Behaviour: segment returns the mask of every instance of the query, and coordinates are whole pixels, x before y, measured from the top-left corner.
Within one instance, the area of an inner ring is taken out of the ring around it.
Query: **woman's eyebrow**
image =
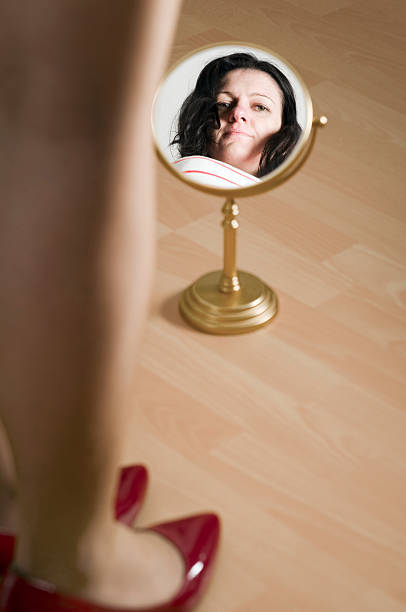
[[[274,104],[276,104],[275,100],[273,99],[269,96],[268,95],[257,92],[254,92],[250,94],[250,97],[259,96],[260,96],[264,97],[268,99]],[[234,97],[234,95],[232,92],[226,91],[219,91],[217,95],[224,94],[231,96],[229,97]]]
[[[274,104],[275,104],[275,101],[269,96],[268,95],[257,92],[255,92],[249,95],[252,97],[255,96],[259,96],[264,97],[268,99]]]

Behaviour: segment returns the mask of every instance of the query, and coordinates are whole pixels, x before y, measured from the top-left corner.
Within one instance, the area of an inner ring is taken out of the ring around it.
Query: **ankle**
[[[16,530],[18,519],[18,507],[16,491],[10,484],[2,481],[0,484],[0,528],[4,528],[6,530]]]
[[[184,561],[176,547],[160,535],[148,530],[135,531],[129,527],[117,524],[116,533],[107,547],[96,547],[78,555],[75,559],[60,556],[52,558],[49,553],[28,562],[16,561],[17,570],[28,577],[39,579],[52,584],[58,592],[76,598],[107,605],[140,607],[151,606],[164,602],[174,597],[181,587],[184,576]]]
[[[63,592],[80,592],[105,573],[105,568],[112,556],[115,546],[113,530],[113,524],[108,526],[90,527],[83,533],[76,535],[59,528],[57,534],[51,529],[44,531],[40,530],[34,534],[22,533],[18,540],[17,553],[15,559],[16,566],[25,574],[50,582]]]

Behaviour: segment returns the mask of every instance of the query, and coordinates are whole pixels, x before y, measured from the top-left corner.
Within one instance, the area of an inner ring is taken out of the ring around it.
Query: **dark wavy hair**
[[[280,165],[290,153],[296,144],[302,131],[296,116],[296,103],[293,89],[287,77],[274,65],[266,61],[257,59],[254,55],[246,53],[235,53],[212,60],[204,67],[199,76],[194,90],[183,102],[180,112],[177,129],[177,133],[170,145],[177,145],[181,157],[196,155],[209,156],[212,129],[220,129],[220,121],[217,108],[217,96],[228,72],[237,69],[251,69],[260,70],[268,74],[278,85],[282,93],[282,119],[280,131],[271,135],[264,148],[260,160],[257,175],[259,177],[266,175]]]

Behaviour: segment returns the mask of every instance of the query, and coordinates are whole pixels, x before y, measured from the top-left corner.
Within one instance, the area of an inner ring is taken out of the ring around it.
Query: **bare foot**
[[[94,582],[90,582],[83,591],[82,597],[97,602],[118,606],[145,607],[163,603],[173,597],[179,590],[182,584],[184,576],[184,560],[174,545],[166,539],[158,534],[147,530],[134,530],[124,526],[118,525],[115,553],[110,560],[107,574],[98,576]]]
[[[59,592],[101,605],[131,609],[154,606],[169,601],[179,590],[184,580],[184,560],[175,546],[167,539],[152,531],[131,528],[116,522],[107,537],[100,539],[90,554],[88,545],[73,571],[59,563],[55,556],[49,555],[54,561],[47,567],[30,568],[17,557],[17,566],[32,575],[54,584]]]

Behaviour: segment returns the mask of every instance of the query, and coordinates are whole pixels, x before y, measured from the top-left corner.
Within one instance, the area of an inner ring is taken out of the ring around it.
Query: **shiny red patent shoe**
[[[150,528],[172,542],[183,555],[185,565],[184,582],[177,595],[166,603],[155,606],[131,609],[116,608],[103,606],[57,593],[54,586],[42,580],[29,578],[10,568],[3,582],[0,600],[0,609],[4,612],[65,612],[69,611],[82,612],[188,612],[198,603],[206,588],[212,572],[218,545],[220,529],[219,518],[213,514],[204,514],[157,525]]]
[[[14,551],[15,541],[15,535],[12,533],[0,533],[0,577],[7,569],[12,560]]]
[[[120,473],[120,477],[117,489],[114,512],[117,520],[127,525],[131,525],[139,511],[144,500],[148,481],[148,472],[144,465],[134,465],[121,468]],[[0,532],[0,576],[5,572],[12,561],[15,543],[15,535],[11,532]]]
[[[133,465],[121,468],[120,473],[120,477],[115,500],[115,518],[122,523],[131,526],[135,519],[144,501],[148,480],[148,472],[144,465]]]

